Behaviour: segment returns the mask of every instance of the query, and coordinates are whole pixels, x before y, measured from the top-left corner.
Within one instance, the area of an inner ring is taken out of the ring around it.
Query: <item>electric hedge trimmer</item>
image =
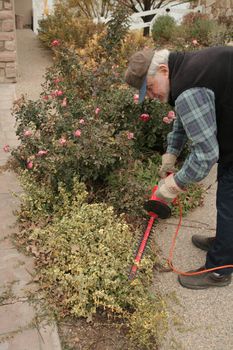
[[[143,235],[136,253],[133,266],[132,267],[129,275],[129,279],[132,280],[135,278],[139,264],[141,260],[147,244],[153,224],[156,219],[168,219],[171,215],[171,209],[168,204],[168,203],[155,196],[155,194],[158,188],[157,184],[153,189],[151,199],[144,203],[144,207],[147,211],[150,217],[146,230]],[[207,272],[220,270],[224,268],[228,268],[233,269],[233,264],[224,265],[207,269],[203,269],[199,271],[193,272],[185,272],[178,269],[174,267],[172,262],[174,249],[176,240],[179,230],[181,226],[182,216],[182,208],[179,203],[180,211],[180,216],[178,225],[174,234],[169,254],[168,263],[172,271],[178,274],[188,276],[198,275],[203,274]],[[171,203],[175,203],[177,199],[176,198]]]
[[[150,218],[146,229],[143,235],[138,248],[136,252],[136,254],[133,265],[130,272],[129,277],[130,280],[134,279],[135,276],[137,272],[138,266],[141,260],[147,244],[153,225],[154,221],[159,218],[161,219],[165,219],[170,217],[171,215],[171,210],[168,204],[164,201],[157,197],[156,196],[155,194],[158,188],[157,184],[153,189],[151,198],[146,203],[145,201],[144,207],[150,216]]]

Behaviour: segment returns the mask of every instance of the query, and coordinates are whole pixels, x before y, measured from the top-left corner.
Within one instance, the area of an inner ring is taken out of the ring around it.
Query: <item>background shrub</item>
[[[85,45],[90,39],[94,34],[99,33],[103,30],[104,25],[99,23],[95,24],[91,18],[81,17],[79,13],[74,11],[66,2],[59,2],[55,4],[53,13],[44,18],[45,19],[40,20],[38,33],[39,38],[46,47],[51,47],[51,43],[54,39],[61,40],[67,44],[71,45],[75,45],[77,47],[84,47]]]
[[[161,15],[163,16],[158,16],[155,20],[152,27],[152,36],[155,41],[167,41],[171,40],[175,33],[174,33],[176,29],[176,23],[174,18],[168,15]]]
[[[183,33],[185,37],[186,41],[188,41],[197,40],[199,44],[206,46],[207,46],[212,43],[211,42],[211,35],[212,31],[214,31],[217,24],[214,20],[209,19],[207,15],[199,13],[193,13],[195,12],[187,14],[183,18],[182,25],[183,29]]]

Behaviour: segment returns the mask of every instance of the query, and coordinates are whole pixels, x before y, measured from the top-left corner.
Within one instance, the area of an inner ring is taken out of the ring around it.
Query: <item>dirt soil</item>
[[[72,319],[66,319],[58,324],[58,328],[63,350],[128,350],[130,347],[125,331],[117,328],[110,322],[97,319],[93,322],[89,323],[84,319],[70,320]]]

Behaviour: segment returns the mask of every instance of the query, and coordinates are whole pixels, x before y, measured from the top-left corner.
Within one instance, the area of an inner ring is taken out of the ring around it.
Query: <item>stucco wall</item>
[[[26,26],[31,27],[32,21],[32,0],[14,0],[15,2],[15,14],[18,15],[23,15],[23,25]]]

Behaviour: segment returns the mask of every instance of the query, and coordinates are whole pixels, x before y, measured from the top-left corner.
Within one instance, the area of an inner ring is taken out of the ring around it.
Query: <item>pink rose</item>
[[[74,133],[75,138],[76,137],[80,137],[81,136],[81,132],[78,128]]]
[[[54,84],[58,84],[61,80],[60,78],[56,78],[53,80]]]
[[[46,150],[40,150],[39,152],[38,150],[37,156],[42,156],[47,154],[49,152]]]
[[[95,113],[97,116],[100,112],[101,110],[98,106],[95,111]]]
[[[61,106],[64,107],[68,106],[67,105],[67,98],[65,97],[62,102]]]
[[[25,137],[29,137],[32,136],[32,131],[28,130],[25,130],[23,134]]]
[[[127,132],[127,136],[128,140],[130,140],[134,138],[134,133],[130,132]]]
[[[8,152],[10,152],[10,146],[7,144],[5,144],[3,148],[3,151],[7,153]]]
[[[61,90],[55,90],[54,92],[55,96],[62,96],[63,95],[63,91]]]
[[[63,136],[62,138],[60,138],[58,142],[59,142],[59,144],[63,146],[66,145],[67,141]]]
[[[176,119],[175,112],[171,110],[172,111],[169,111],[167,115],[168,119],[175,120]]]
[[[145,122],[146,122],[150,119],[150,115],[145,113],[144,113],[140,115],[140,119]]]
[[[60,40],[55,39],[55,40],[52,41],[51,46],[54,47],[61,45],[60,44]]]
[[[163,118],[163,122],[166,124],[170,124],[172,121],[172,119],[169,119],[167,116]]]
[[[134,103],[137,104],[138,104],[139,100],[139,95],[137,94],[136,93],[133,97]]]
[[[81,124],[85,124],[85,120],[84,119],[80,119],[79,122]]]
[[[42,99],[47,101],[49,98],[49,96],[48,95],[44,95],[43,94]]]
[[[32,161],[28,161],[27,164],[27,169],[32,169],[33,167],[33,162]]]

